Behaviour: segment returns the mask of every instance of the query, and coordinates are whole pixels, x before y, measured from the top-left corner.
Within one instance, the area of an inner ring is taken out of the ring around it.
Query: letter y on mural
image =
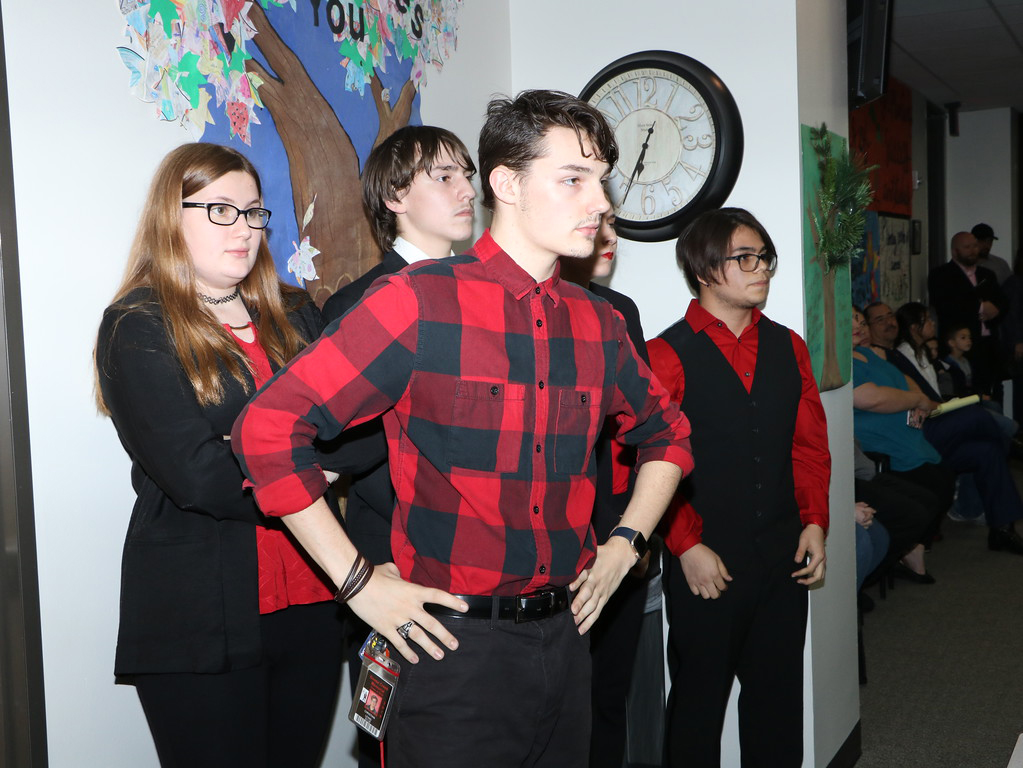
[[[406,124],[419,122],[419,90],[430,64],[439,70],[456,49],[458,0],[119,0],[129,44],[117,49],[130,74],[130,89],[139,99],[156,104],[158,118],[179,123],[194,139],[234,145],[250,156],[262,175],[265,205],[275,213],[270,230],[271,249],[281,273],[291,272],[320,305],[338,288],[373,266],[380,256],[362,207],[360,173],[362,161],[379,141]]]

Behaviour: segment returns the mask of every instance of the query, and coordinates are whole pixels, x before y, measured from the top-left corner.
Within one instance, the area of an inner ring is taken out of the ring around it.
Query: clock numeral
[[[680,129],[684,127],[683,122],[694,122],[704,117],[706,110],[702,104],[696,103],[688,110],[688,114],[681,114],[675,115],[675,119],[679,122]]]
[[[699,177],[707,178],[707,171],[696,166],[694,166],[684,161],[680,161],[678,165],[685,170],[694,181]]]
[[[608,97],[619,111],[623,118],[633,111],[632,105],[624,91],[620,86],[608,93]]]
[[[663,111],[670,114],[671,106],[676,95],[679,89],[678,83],[672,81],[672,89],[668,99],[667,103],[663,109]]]
[[[647,216],[651,216],[655,214],[657,207],[658,200],[653,193],[653,185],[642,185],[641,207],[643,214]]]
[[[694,136],[690,134],[683,137],[683,149],[690,151],[694,151],[697,149],[706,149],[714,146],[715,138],[713,134],[704,134],[698,137]]]
[[[671,207],[675,209],[680,208],[685,200],[685,195],[679,187],[673,185],[669,187],[666,183],[665,185],[670,199]]]
[[[637,95],[640,108],[656,108],[657,83],[654,77],[642,77],[636,81]]]

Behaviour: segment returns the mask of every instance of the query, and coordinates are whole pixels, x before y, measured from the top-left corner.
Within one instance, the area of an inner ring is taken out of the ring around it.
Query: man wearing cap
[[[999,284],[1003,286],[1012,273],[1012,268],[1006,260],[990,253],[993,243],[997,239],[991,226],[985,223],[979,223],[972,228],[971,232],[977,240],[979,255],[977,264],[994,272]]]

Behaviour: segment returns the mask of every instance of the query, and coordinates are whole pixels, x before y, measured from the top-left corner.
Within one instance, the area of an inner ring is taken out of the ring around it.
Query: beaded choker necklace
[[[220,305],[229,303],[238,298],[239,294],[237,286],[232,294],[217,298],[211,297],[200,292],[197,293],[200,300],[209,305]]]

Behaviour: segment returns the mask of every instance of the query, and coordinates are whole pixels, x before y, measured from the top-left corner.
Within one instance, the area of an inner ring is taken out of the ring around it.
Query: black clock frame
[[[701,62],[681,53],[663,50],[650,50],[627,55],[611,63],[598,72],[581,91],[580,98],[586,102],[608,81],[631,70],[646,68],[662,69],[676,74],[688,81],[700,94],[707,103],[717,132],[715,154],[707,180],[699,192],[685,207],[668,216],[650,221],[634,221],[618,216],[616,220],[616,229],[619,235],[639,242],[659,242],[676,238],[690,221],[698,214],[721,206],[733,189],[741,167],[744,147],[744,136],[739,110],[729,90],[715,73]]]

